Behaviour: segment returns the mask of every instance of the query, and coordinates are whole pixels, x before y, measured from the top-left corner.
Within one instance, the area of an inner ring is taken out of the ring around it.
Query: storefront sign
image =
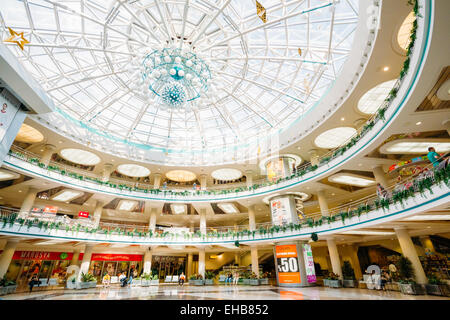
[[[73,254],[74,253],[58,252],[52,252],[30,251],[15,251],[15,252],[12,259],[15,260],[72,260]]]
[[[270,201],[271,207],[271,211],[273,224],[281,226],[287,224],[291,223],[292,221],[289,202],[289,198],[285,197],[287,198],[281,198],[274,200]]]
[[[78,216],[84,218],[88,218],[89,216],[89,212],[87,211],[79,211]]]
[[[277,245],[275,248],[276,254],[278,273],[278,277],[279,283],[288,284],[300,284],[301,282],[300,272],[298,263],[297,246],[295,245]]]
[[[309,244],[304,244],[302,245],[303,249],[303,253],[306,270],[307,279],[308,283],[315,283],[316,281],[316,277],[315,273],[314,262],[311,247]]]
[[[142,261],[142,255],[128,254],[92,254],[91,261]]]
[[[44,213],[55,214],[57,213],[58,209],[58,207],[52,206],[46,206],[43,211]]]

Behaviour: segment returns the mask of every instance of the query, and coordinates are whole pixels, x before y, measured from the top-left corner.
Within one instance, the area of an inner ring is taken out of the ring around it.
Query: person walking
[[[179,278],[178,284],[182,286],[184,285],[185,280],[185,276],[183,272],[182,272]]]
[[[103,288],[108,287],[109,287],[111,279],[110,275],[107,273],[106,273],[103,278]]]
[[[240,273],[236,272],[233,279],[233,284],[236,285],[238,284],[239,280],[239,274]]]

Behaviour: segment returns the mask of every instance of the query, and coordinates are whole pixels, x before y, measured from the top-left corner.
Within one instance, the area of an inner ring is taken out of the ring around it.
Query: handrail
[[[314,219],[310,217],[304,219],[298,224],[290,224],[281,226],[268,223],[263,223],[257,224],[255,230],[246,229],[247,226],[229,227],[207,228],[205,233],[198,229],[193,231],[177,233],[170,232],[167,228],[158,228],[154,231],[148,230],[148,226],[124,225],[119,225],[111,223],[101,223],[99,227],[91,228],[88,223],[83,223],[82,219],[69,219],[64,225],[62,220],[69,218],[59,216],[50,218],[46,220],[18,218],[17,209],[6,208],[5,212],[10,212],[3,215],[3,209],[1,220],[3,224],[0,228],[4,228],[6,224],[12,225],[17,224],[31,226],[49,227],[49,225],[58,230],[75,231],[81,230],[90,233],[98,233],[123,235],[155,238],[159,238],[168,236],[172,238],[182,236],[186,239],[210,237],[222,238],[229,237],[237,238],[251,235],[254,237],[257,232],[261,235],[272,234],[289,228],[292,230],[299,230],[304,225],[311,227],[322,225],[323,221],[332,222],[342,220],[370,212],[375,208],[384,210],[392,204],[401,203],[409,198],[419,193],[423,193],[426,189],[431,190],[432,185],[440,185],[443,183],[450,188],[450,160],[446,159],[442,168],[433,168],[425,173],[427,174],[420,173],[415,176],[408,179],[409,185],[402,190],[397,190],[391,186],[392,194],[381,197],[373,197],[370,202],[367,200],[355,210],[350,210],[333,214],[327,217],[320,217],[320,219]],[[19,216],[23,214],[22,211]]]

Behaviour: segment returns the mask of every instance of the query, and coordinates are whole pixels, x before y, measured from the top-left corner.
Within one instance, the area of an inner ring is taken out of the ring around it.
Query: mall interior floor
[[[246,287],[240,286],[192,286],[186,285],[182,287],[178,286],[171,286],[161,285],[157,287],[135,287],[121,288],[117,286],[112,286],[108,288],[103,288],[99,286],[95,288],[80,290],[55,290],[41,291],[29,293],[20,293],[12,294],[0,297],[0,299],[7,300],[153,300],[215,300],[219,299],[224,300],[450,300],[449,298],[427,295],[420,295],[416,296],[403,294],[399,292],[391,291],[380,291],[364,289],[343,288],[339,289],[320,287],[298,288],[284,288],[273,286]]]

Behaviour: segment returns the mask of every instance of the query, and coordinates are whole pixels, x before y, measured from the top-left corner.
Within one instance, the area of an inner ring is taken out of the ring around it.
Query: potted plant
[[[210,271],[206,271],[205,276],[205,285],[212,285],[214,284],[214,280],[215,276],[214,272]]]
[[[425,294],[425,289],[420,285],[416,284],[414,277],[414,272],[411,261],[407,257],[401,256],[398,261],[399,279],[399,287],[401,292],[405,294],[416,295]]]
[[[433,295],[446,296],[450,296],[450,287],[434,274],[432,274],[428,276],[428,284],[425,285],[426,290],[427,294]]]
[[[81,281],[79,282],[77,282],[77,289],[84,289],[91,288],[95,288],[97,284],[97,279],[90,273],[83,273],[82,271],[81,276]]]
[[[338,288],[342,287],[342,281],[340,280],[338,275],[331,272],[328,276],[327,279],[328,280],[327,283],[330,288]]]
[[[17,285],[15,281],[6,279],[8,278],[6,276],[5,274],[4,276],[1,280],[0,278],[0,295],[10,294],[15,292],[17,288]]]
[[[269,273],[267,272],[262,273],[261,271],[259,279],[259,284],[262,285],[269,285]]]
[[[343,279],[343,287],[350,288],[355,288],[355,279],[354,270],[351,265],[349,261],[344,261],[344,263],[342,267]]]
[[[151,274],[144,273],[141,277],[141,285],[142,287],[146,287],[150,286],[150,284],[152,276]]]
[[[152,285],[159,285],[159,278],[158,274],[155,273],[155,275],[154,273],[150,283]]]
[[[253,286],[257,286],[259,285],[259,281],[258,276],[256,273],[252,272],[250,276],[250,279],[249,284]]]
[[[195,275],[190,276],[189,281],[189,283],[193,283],[191,284],[199,286],[201,285],[204,285],[204,283],[202,275],[198,274],[193,274]]]

